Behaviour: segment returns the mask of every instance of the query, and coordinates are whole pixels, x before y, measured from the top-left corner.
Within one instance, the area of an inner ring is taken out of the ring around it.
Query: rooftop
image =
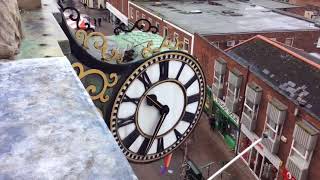
[[[226,52],[236,59],[249,63],[250,69],[276,90],[288,97],[292,101],[299,104],[309,112],[314,115],[320,120],[320,85],[315,82],[320,82],[320,65],[309,59],[301,53],[297,53],[281,45],[262,36],[259,35],[226,51]]]
[[[145,1],[137,0],[139,1],[134,1],[134,3],[159,16],[164,19],[169,21],[193,34],[196,32],[203,35],[214,34],[243,33],[250,32],[273,31],[285,31],[308,30],[320,30],[314,24],[303,20],[273,12],[271,10],[252,3],[261,4],[260,0],[252,0],[249,2],[242,2],[234,0],[225,0],[213,1],[214,5],[212,3],[208,4],[208,1],[184,0],[185,1],[171,0],[164,0],[159,4],[155,4],[155,2]],[[190,19],[197,19],[191,23],[190,24]],[[270,4],[268,7],[272,7]]]

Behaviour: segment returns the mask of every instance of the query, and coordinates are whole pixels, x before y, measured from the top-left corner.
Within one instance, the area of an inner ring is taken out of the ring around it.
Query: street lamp
[[[247,148],[239,154],[225,165],[210,177],[209,176],[208,180],[212,180],[221,173],[232,164],[247,152],[252,148],[262,141],[263,139],[269,137],[265,134],[263,134],[263,136],[259,139],[257,140]]]

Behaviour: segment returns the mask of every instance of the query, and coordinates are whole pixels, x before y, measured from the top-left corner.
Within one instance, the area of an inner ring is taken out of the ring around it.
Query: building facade
[[[320,127],[320,119],[317,102],[319,94],[318,87],[313,87],[312,83],[315,79],[319,79],[320,66],[312,61],[282,45],[276,42],[261,36],[257,36],[225,52],[221,52],[217,49],[214,58],[200,63],[210,68],[213,75],[207,79],[212,83],[211,91],[213,103],[212,110],[216,123],[216,127],[226,139],[228,146],[232,145],[229,139],[236,141],[236,151],[240,152],[265,133],[269,135],[267,139],[246,154],[242,158],[257,179],[280,179],[287,178],[303,180],[309,179],[314,180],[320,177],[318,170],[320,164],[317,160],[320,155],[319,149],[320,145],[318,136]],[[207,46],[215,46],[202,37],[201,46],[202,51],[206,51]],[[305,81],[300,72],[304,72],[312,79]],[[286,63],[290,58],[292,64]],[[277,70],[271,67],[282,67]],[[272,64],[279,61],[283,63]],[[238,128],[242,131],[235,132]],[[197,35],[196,39],[201,37]]]

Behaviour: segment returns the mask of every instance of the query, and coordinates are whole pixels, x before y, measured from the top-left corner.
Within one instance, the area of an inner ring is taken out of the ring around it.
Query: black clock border
[[[126,156],[129,161],[140,163],[145,163],[154,161],[164,157],[164,156],[173,151],[183,143],[195,128],[195,126],[199,120],[204,106],[206,97],[205,88],[206,84],[205,81],[205,77],[200,65],[192,56],[187,53],[173,50],[174,51],[167,51],[156,54],[147,59],[145,62],[135,69],[132,72],[126,79],[120,88],[115,99],[112,107],[109,126],[112,133],[119,146],[122,151]],[[137,155],[132,152],[124,146],[118,136],[117,131],[115,128],[116,123],[112,121],[114,116],[115,118],[117,114],[113,110],[118,111],[120,103],[122,100],[122,96],[124,96],[125,92],[133,80],[139,76],[144,70],[152,64],[166,60],[175,60],[180,61],[183,63],[187,63],[191,66],[200,79],[199,78],[201,96],[199,102],[197,110],[195,114],[195,120],[190,124],[188,128],[180,139],[160,153],[156,153],[152,155],[148,155],[143,157],[141,155]],[[177,59],[179,57],[188,59],[187,60]],[[119,101],[119,96],[121,97]],[[190,62],[193,64],[189,64]]]

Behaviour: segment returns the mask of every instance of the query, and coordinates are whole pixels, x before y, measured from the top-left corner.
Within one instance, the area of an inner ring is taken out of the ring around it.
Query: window
[[[174,33],[174,39],[173,39],[175,42],[176,38],[179,38],[179,34],[175,32]]]
[[[228,83],[227,97],[228,96],[234,98],[231,100],[235,101],[237,100],[239,96],[239,92],[240,88],[233,85],[234,84]]]
[[[269,139],[274,143],[276,141],[276,137],[281,134],[280,132],[280,128],[281,128],[279,124],[277,124],[273,121],[271,119],[267,114],[267,119],[265,128],[265,132],[267,133]]]
[[[285,40],[285,44],[289,46],[292,46],[293,44],[293,40],[295,39],[291,38],[286,38]]]
[[[223,84],[224,80],[224,75],[223,74],[219,74],[216,70],[214,73],[214,83],[218,85],[221,84]]]
[[[187,51],[189,51],[189,40],[185,38],[184,39],[184,45],[183,49]]]
[[[149,17],[148,19],[151,24],[152,24],[153,20],[152,22],[152,18]]]
[[[166,37],[168,36],[168,28],[166,27],[164,27],[163,32],[163,36]]]
[[[130,16],[132,20],[134,18],[133,13],[133,9],[134,8],[130,7]]]
[[[235,41],[233,40],[229,41],[227,41],[227,47],[231,47],[235,46]]]
[[[215,47],[219,48],[219,42],[217,41],[213,41],[212,43]]]
[[[269,38],[270,40],[275,41],[276,41],[276,38]]]
[[[244,115],[251,119],[256,119],[257,112],[256,114],[257,111],[258,113],[258,105],[252,103],[249,99],[245,98],[244,107],[243,111]]]
[[[142,18],[140,19],[145,19],[145,15],[143,14],[142,13]],[[141,24],[145,27],[145,24],[143,20]]]
[[[139,11],[137,9],[136,14],[136,21],[140,20],[139,19]]]

